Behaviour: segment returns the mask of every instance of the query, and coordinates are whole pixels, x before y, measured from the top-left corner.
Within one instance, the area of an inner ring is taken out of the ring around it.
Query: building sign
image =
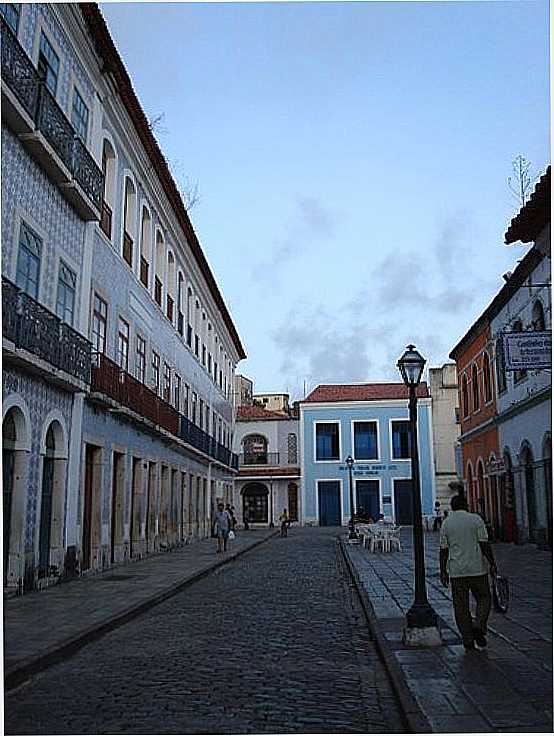
[[[515,332],[505,333],[503,340],[504,344],[505,366],[505,371],[551,369],[551,331],[545,331],[541,332]]]

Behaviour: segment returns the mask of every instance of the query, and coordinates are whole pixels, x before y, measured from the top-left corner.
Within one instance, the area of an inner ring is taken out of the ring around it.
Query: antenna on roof
[[[306,395],[306,379],[304,379],[304,391],[303,396],[305,399]]]

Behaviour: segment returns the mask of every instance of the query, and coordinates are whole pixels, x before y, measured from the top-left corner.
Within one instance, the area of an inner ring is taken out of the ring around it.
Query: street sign
[[[514,332],[504,333],[503,340],[504,344],[505,366],[506,371],[546,369],[551,368],[551,331],[543,331],[539,332]]]

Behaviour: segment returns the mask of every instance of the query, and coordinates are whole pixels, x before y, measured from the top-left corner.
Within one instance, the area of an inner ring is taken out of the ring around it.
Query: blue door
[[[395,520],[398,525],[413,525],[413,498],[412,484],[411,480],[394,480],[394,487],[395,511]]]
[[[371,480],[356,480],[356,507],[358,517],[363,518],[371,517],[375,522],[380,512],[379,495],[379,481],[375,479]]]
[[[340,481],[318,481],[319,513],[319,520],[320,526],[341,526],[340,492]]]

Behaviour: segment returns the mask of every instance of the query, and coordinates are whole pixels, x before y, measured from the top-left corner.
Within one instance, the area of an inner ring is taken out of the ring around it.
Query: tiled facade
[[[96,5],[14,4],[2,19],[2,202],[4,488],[5,536],[10,538],[4,554],[7,586],[19,590],[40,587],[63,577],[103,567],[209,534],[215,498],[230,500],[238,461],[231,452],[234,427],[233,384],[235,366],[245,353],[162,156]],[[29,230],[32,245],[21,245]],[[39,261],[37,287],[34,268]]]

